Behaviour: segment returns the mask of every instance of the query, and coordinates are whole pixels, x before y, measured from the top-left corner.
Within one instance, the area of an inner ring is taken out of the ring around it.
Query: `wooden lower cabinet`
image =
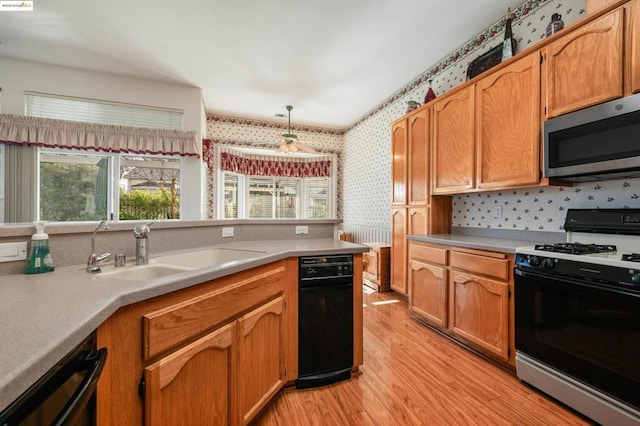
[[[416,318],[436,328],[455,339],[492,358],[513,367],[515,363],[514,353],[513,302],[511,296],[513,284],[513,255],[503,253],[447,246],[412,240],[409,243],[409,308]]]
[[[144,424],[150,426],[193,424],[228,425],[233,414],[231,402],[235,388],[236,354],[235,336],[236,324],[232,323],[212,332],[144,369],[144,376],[146,384]]]
[[[424,319],[440,327],[446,328],[448,324],[447,318],[448,290],[448,270],[443,267],[411,260],[409,269],[410,303],[410,310]]]
[[[509,289],[507,283],[484,277],[464,273],[452,270],[450,280],[450,330],[456,335],[492,353],[505,360],[509,359],[509,327],[508,323],[509,315]]]
[[[394,208],[392,211],[392,221],[391,244],[392,248],[391,255],[391,279],[390,286],[392,290],[404,296],[408,295],[407,276],[407,242],[406,238],[407,232],[407,220],[408,208]]]
[[[239,423],[247,425],[287,382],[285,358],[286,340],[284,312],[285,308],[283,296],[278,298],[256,309],[245,315],[238,320],[238,334],[239,338],[238,353],[238,403],[241,416]]]

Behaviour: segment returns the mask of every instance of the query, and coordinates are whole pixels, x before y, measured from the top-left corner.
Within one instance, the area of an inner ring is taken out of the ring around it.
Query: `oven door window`
[[[566,374],[593,386],[636,407],[640,407],[640,351],[640,295],[627,293],[583,283],[548,278],[528,273],[522,275],[516,274],[515,296],[516,304],[516,349]]]

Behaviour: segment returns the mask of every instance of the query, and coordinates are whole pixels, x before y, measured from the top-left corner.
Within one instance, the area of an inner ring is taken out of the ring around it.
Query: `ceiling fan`
[[[296,134],[291,133],[290,116],[293,106],[287,104],[286,108],[288,112],[288,129],[286,133],[282,135],[281,143],[276,150],[283,153],[295,153],[301,151],[307,153],[315,153],[316,151],[312,148],[299,141]]]

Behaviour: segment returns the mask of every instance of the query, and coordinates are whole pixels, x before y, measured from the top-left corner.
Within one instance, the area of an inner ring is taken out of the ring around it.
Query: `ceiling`
[[[500,18],[508,7],[516,7],[522,0],[195,0],[188,2],[161,0],[35,0],[33,12],[0,12],[0,57],[127,75],[201,87],[207,113],[272,121],[287,120],[275,117],[276,113],[286,114],[285,105],[293,104],[292,123],[341,129],[347,127],[451,51]]]

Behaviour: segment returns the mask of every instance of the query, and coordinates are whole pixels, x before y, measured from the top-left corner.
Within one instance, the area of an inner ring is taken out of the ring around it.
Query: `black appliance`
[[[0,414],[0,425],[5,426],[19,425],[24,426],[47,426],[51,425],[78,426],[96,425],[96,399],[95,394],[97,383],[107,358],[107,348],[96,350],[96,334],[92,334],[69,353]]]
[[[544,176],[557,180],[572,181],[589,181],[640,176],[640,146],[637,135],[640,134],[640,94],[636,94],[550,119],[544,122]]]
[[[570,406],[603,425],[640,425],[640,311],[640,263],[627,256],[640,253],[640,209],[604,209],[592,210],[572,209],[567,212],[564,228],[567,232],[567,243],[517,248],[515,260],[515,330],[516,368],[518,377]]]
[[[353,364],[353,255],[348,255],[300,257],[299,262],[299,316],[298,327],[299,333],[298,362],[299,376],[296,382],[296,388],[301,389],[325,385],[350,378]]]

